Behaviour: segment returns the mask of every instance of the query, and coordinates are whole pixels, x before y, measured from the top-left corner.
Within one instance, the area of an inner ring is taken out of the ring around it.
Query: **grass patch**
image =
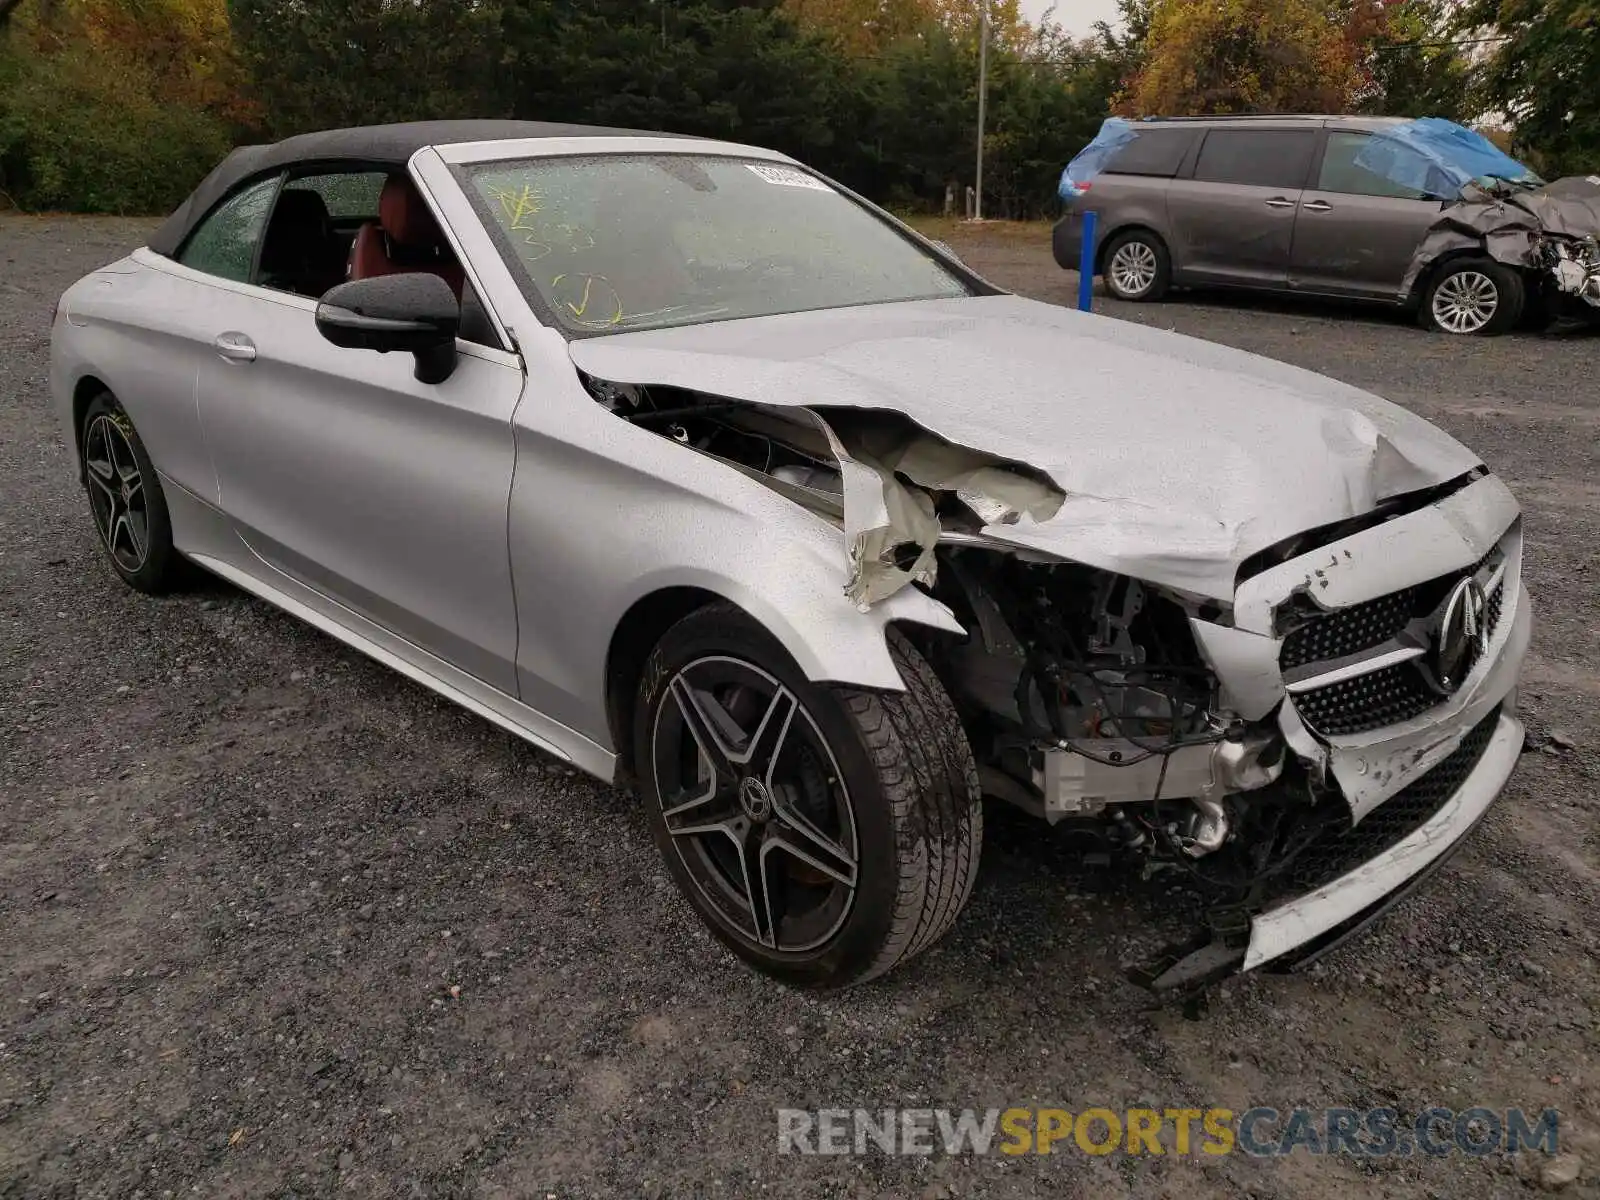
[[[1053,223],[1047,220],[1015,221],[985,220],[979,223],[957,218],[948,218],[923,214],[897,214],[908,224],[928,238],[950,242],[980,238],[987,241],[1048,242]]]

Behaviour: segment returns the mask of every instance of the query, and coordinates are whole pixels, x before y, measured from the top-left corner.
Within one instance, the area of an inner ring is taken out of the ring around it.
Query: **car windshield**
[[[964,296],[974,291],[964,278],[877,216],[815,175],[793,166],[723,156],[615,154],[486,162],[463,167],[461,173],[525,286],[573,334],[635,330],[853,305]]]

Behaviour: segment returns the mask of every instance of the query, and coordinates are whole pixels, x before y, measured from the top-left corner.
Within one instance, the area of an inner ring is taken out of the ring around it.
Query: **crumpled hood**
[[[1048,474],[1068,499],[1050,519],[987,526],[987,535],[1220,600],[1230,600],[1241,561],[1290,535],[1364,513],[1384,499],[1446,482],[1480,465],[1478,458],[1441,430],[1384,399],[1314,373],[1201,340],[1007,295],[855,307],[604,336],[573,341],[570,353],[578,369],[611,382],[680,387],[764,405],[894,410],[957,445],[1030,465]]]

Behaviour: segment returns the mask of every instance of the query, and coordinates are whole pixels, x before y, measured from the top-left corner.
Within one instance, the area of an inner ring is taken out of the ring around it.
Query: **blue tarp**
[[[1354,160],[1357,166],[1402,186],[1432,196],[1455,200],[1463,187],[1480,180],[1496,179],[1536,184],[1541,181],[1528,167],[1511,158],[1478,132],[1441,118],[1423,118],[1377,130]]]
[[[1063,201],[1070,201],[1076,198],[1084,187],[1103,171],[1114,154],[1138,135],[1129,120],[1114,117],[1105,119],[1095,138],[1069,162],[1060,179],[1058,194]]]

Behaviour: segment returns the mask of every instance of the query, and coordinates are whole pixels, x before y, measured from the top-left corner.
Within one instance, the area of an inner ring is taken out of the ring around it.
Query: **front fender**
[[[796,571],[792,558],[785,564],[758,561],[737,575],[696,567],[670,568],[642,577],[625,611],[651,594],[673,588],[688,587],[715,594],[744,610],[777,638],[809,679],[881,690],[904,690],[905,685],[888,651],[885,628],[892,622],[913,623],[958,634],[966,632],[946,605],[913,588],[905,589],[861,612],[842,594],[848,571],[813,562],[811,571]]]
[[[606,703],[608,657],[617,632],[636,605],[663,590],[691,588],[736,604],[777,637],[809,679],[897,691],[905,687],[889,655],[884,626],[900,620],[960,633],[961,627],[945,605],[910,587],[861,612],[845,595],[850,555],[844,530],[737,469],[612,415],[583,390],[555,331],[536,329],[520,337],[530,379],[539,381],[513,418],[517,452],[509,515],[509,546],[518,615],[517,676],[523,702],[604,745],[612,741]]]

